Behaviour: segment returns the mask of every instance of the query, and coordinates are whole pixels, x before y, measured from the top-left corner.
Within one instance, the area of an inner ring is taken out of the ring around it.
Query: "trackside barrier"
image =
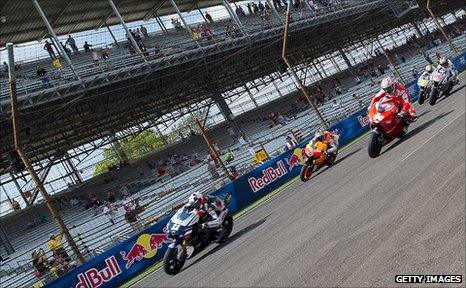
[[[152,226],[123,242],[106,251],[59,278],[48,284],[47,287],[58,287],[63,288],[67,287],[82,288],[116,287],[162,259],[167,246],[163,229],[172,215],[168,215]],[[228,192],[233,196],[229,208],[233,214],[240,211],[252,203],[286,183],[298,175],[300,171],[299,161],[293,151],[288,151],[261,165],[232,182],[215,191],[212,195],[222,195]],[[368,131],[367,110],[364,109],[330,127],[329,130],[339,129],[340,134],[340,145],[346,144]],[[464,71],[466,64],[466,52],[455,58],[453,62],[459,71]],[[413,93],[413,101],[417,100],[418,88],[415,80],[407,85],[408,89]],[[310,139],[306,139],[299,145],[303,148]]]

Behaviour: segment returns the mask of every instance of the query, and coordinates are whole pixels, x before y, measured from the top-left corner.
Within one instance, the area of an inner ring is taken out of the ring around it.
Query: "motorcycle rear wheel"
[[[233,218],[231,214],[227,214],[222,224],[222,231],[220,235],[220,236],[216,242],[218,243],[222,243],[226,241],[226,240],[230,235],[232,231],[233,227]]]
[[[379,140],[379,135],[375,132],[371,132],[369,138],[369,140],[368,153],[371,158],[377,158],[380,154],[382,147],[382,146]]]
[[[174,248],[168,248],[165,253],[163,260],[163,267],[165,272],[170,275],[175,275],[180,272],[183,267],[187,257],[182,255],[179,259],[178,256],[178,250],[175,246]]]
[[[311,177],[313,172],[314,166],[313,164],[306,164],[301,168],[300,177],[301,181],[303,182],[307,182]]]

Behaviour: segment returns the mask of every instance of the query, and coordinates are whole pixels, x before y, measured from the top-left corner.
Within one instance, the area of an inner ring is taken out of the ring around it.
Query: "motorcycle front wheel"
[[[369,140],[368,153],[371,158],[377,158],[380,154],[382,147],[382,145],[379,140],[379,134],[375,132],[371,132],[369,138]]]
[[[313,172],[314,166],[315,165],[311,164],[305,163],[301,169],[300,176],[301,181],[303,182],[307,182],[311,177]]]
[[[418,100],[418,104],[421,105],[423,104],[425,100],[425,96],[426,92],[423,90],[419,93]]]
[[[429,103],[432,107],[433,106],[436,104],[437,99],[439,95],[439,88],[435,87],[433,87],[430,95]]]
[[[178,257],[178,250],[175,246],[174,248],[168,248],[165,253],[163,260],[163,267],[165,272],[170,275],[175,275],[180,272],[186,260],[186,255],[180,255],[180,257]]]

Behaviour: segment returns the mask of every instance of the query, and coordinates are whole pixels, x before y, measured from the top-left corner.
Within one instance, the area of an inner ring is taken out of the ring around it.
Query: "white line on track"
[[[465,111],[462,112],[462,113],[449,122],[439,130],[433,135],[430,137],[415,149],[402,159],[402,161],[404,161],[421,148],[427,143],[440,133],[443,130],[455,121],[464,114],[465,114]]]

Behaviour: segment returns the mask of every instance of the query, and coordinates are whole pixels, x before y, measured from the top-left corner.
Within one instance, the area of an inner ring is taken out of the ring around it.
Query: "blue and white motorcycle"
[[[222,198],[224,204],[224,208],[219,214],[220,221],[222,222],[221,226],[217,228],[209,228],[202,224],[206,222],[205,218],[200,211],[186,204],[175,213],[167,224],[165,230],[167,237],[173,240],[166,250],[163,260],[163,266],[166,273],[170,275],[174,275],[180,272],[186,260],[192,257],[212,243],[222,243],[228,238],[232,231],[233,227],[233,217],[228,211],[227,207],[231,200],[231,195],[228,194]]]

